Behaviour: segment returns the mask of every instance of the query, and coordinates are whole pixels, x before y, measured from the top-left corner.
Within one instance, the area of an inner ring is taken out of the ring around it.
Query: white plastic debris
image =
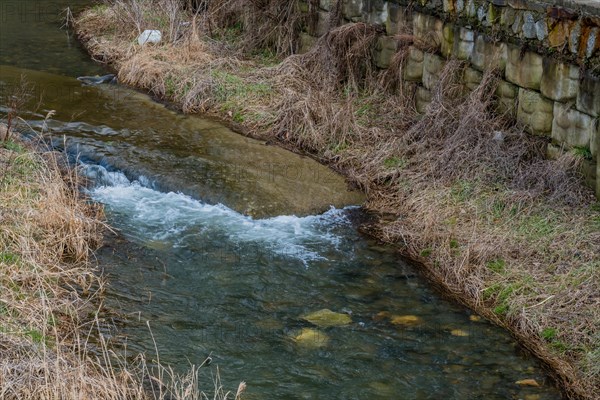
[[[494,133],[493,140],[499,143],[503,143],[505,139],[505,134],[501,131],[494,131]]]
[[[156,44],[160,42],[162,38],[162,33],[158,30],[144,30],[146,31],[142,32],[138,38],[138,41],[139,45],[143,45],[147,43],[151,43]]]

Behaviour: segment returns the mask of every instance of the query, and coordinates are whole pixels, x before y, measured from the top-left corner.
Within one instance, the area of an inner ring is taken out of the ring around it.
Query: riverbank
[[[61,155],[51,152],[39,152],[16,139],[0,143],[0,218],[2,228],[0,238],[0,398],[7,399],[63,398],[67,392],[75,398],[116,398],[125,393],[131,393],[126,380],[122,380],[103,367],[101,360],[102,346],[89,343],[91,337],[97,338],[97,330],[101,323],[96,316],[103,281],[93,271],[90,262],[91,252],[100,245],[103,230],[102,209],[79,197],[77,190],[79,182],[74,171],[69,171],[61,166]],[[0,125],[0,131],[6,133],[6,128]]]
[[[212,115],[229,122],[236,130],[312,156],[342,173],[369,196],[365,207],[386,216],[368,230],[379,238],[396,244],[401,252],[422,264],[428,275],[452,297],[507,329],[550,367],[567,395],[572,398],[598,398],[600,388],[600,339],[597,334],[600,323],[600,260],[600,207],[589,190],[582,185],[578,172],[579,154],[567,154],[556,160],[544,160],[543,143],[510,122],[490,112],[495,76],[487,75],[479,87],[469,93],[455,78],[463,66],[458,62],[449,62],[434,93],[433,103],[421,114],[417,113],[413,91],[400,79],[404,54],[401,49],[395,59],[396,67],[381,73],[366,57],[379,34],[376,28],[359,23],[341,26],[329,32],[306,54],[277,58],[278,43],[294,33],[257,24],[244,31],[239,20],[221,10],[195,18],[179,9],[168,17],[160,7],[136,9],[119,2],[112,7],[98,6],[79,16],[74,27],[91,56],[117,71],[120,82],[149,91],[158,99],[171,102],[186,112]],[[160,45],[137,46],[138,29],[159,29],[168,33]],[[278,38],[264,41],[264,32],[277,32]]]
[[[102,207],[89,201],[78,191],[82,183],[76,171],[67,167],[62,154],[51,151],[43,151],[16,138],[4,141],[6,126],[0,125],[0,398],[8,400],[61,399],[65,398],[82,399],[195,399],[204,396],[199,387],[199,367],[191,367],[185,375],[179,375],[167,366],[147,364],[144,354],[128,360],[115,347],[122,344],[110,341],[112,325],[105,318],[102,301],[106,281],[95,269],[92,252],[100,246],[105,228]],[[222,389],[217,375],[211,397],[217,399],[238,398],[243,390],[243,383],[236,396]]]

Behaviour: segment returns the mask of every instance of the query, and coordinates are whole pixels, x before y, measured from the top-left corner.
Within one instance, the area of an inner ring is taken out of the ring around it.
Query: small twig
[[[549,297],[542,301],[534,305],[527,307],[524,308],[529,309],[536,307],[537,307],[543,304],[549,300],[555,297],[555,295],[550,295]]]

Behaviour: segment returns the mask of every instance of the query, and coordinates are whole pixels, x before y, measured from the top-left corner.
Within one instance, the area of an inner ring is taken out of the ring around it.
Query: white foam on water
[[[145,239],[171,241],[174,246],[185,247],[191,239],[189,232],[196,232],[191,235],[207,234],[223,235],[234,244],[255,243],[281,256],[299,259],[307,266],[310,261],[327,259],[313,249],[327,247],[338,247],[342,238],[334,232],[334,228],[350,224],[343,210],[333,208],[321,215],[300,217],[288,215],[262,219],[255,219],[241,214],[222,204],[211,205],[180,193],[164,193],[151,188],[151,182],[143,176],[131,182],[121,171],[109,171],[98,165],[84,165],[84,171],[87,176],[96,182],[97,186],[89,191],[92,199],[105,204],[112,210],[125,217],[129,224]]]

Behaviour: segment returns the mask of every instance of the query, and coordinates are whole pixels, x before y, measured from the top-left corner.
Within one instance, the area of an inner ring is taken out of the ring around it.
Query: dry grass
[[[600,207],[590,192],[581,185],[578,156],[567,153],[555,160],[544,159],[545,142],[524,133],[514,122],[494,113],[495,73],[487,73],[478,88],[469,92],[459,80],[465,66],[457,61],[448,61],[431,93],[432,101],[421,115],[415,108],[416,85],[401,78],[409,45],[427,50],[428,44],[413,38],[408,31],[398,36],[398,51],[388,71],[378,71],[373,65],[370,52],[380,32],[365,24],[349,24],[330,30],[308,54],[290,56],[277,65],[265,65],[264,58],[231,52],[247,40],[255,40],[256,32],[238,22],[255,17],[243,8],[222,8],[194,20],[209,21],[220,28],[217,41],[205,25],[176,43],[126,51],[132,38],[125,40],[105,35],[116,23],[111,10],[92,10],[79,17],[76,30],[93,56],[107,54],[128,84],[149,89],[181,106],[185,112],[205,112],[233,122],[247,133],[281,143],[296,150],[306,152],[346,174],[349,179],[368,194],[368,209],[392,214],[368,230],[383,240],[394,242],[407,256],[422,262],[429,275],[459,301],[513,332],[524,344],[553,368],[568,397],[600,398],[600,296]],[[196,62],[185,62],[180,53],[187,53],[185,40],[201,40],[203,53]],[[232,40],[223,33],[228,26],[237,29]],[[273,33],[284,19],[271,20]],[[147,61],[132,65],[136,56]],[[273,6],[274,1],[247,3],[258,3]]]
[[[250,1],[244,0],[225,0],[223,1],[208,1],[206,7],[202,14],[204,25],[204,31],[210,34],[225,37],[237,36],[236,47],[241,51],[248,53],[270,49],[278,55],[283,56],[294,53],[298,46],[298,35],[302,27],[308,23],[314,23],[315,15],[318,5],[318,1],[312,0],[308,1],[310,10],[309,16],[305,17],[300,11],[298,0],[285,1],[273,0]],[[242,30],[244,34],[240,36]]]
[[[142,355],[129,362],[122,353],[114,353],[112,344],[104,336],[111,326],[102,320],[102,296],[104,281],[93,269],[90,259],[93,250],[100,245],[103,229],[102,208],[81,198],[77,190],[81,183],[75,170],[64,168],[62,155],[49,151],[39,152],[18,141],[6,141],[0,150],[0,398],[9,400],[46,399],[205,399],[209,397],[199,390],[199,369],[194,367],[181,376],[159,363],[149,365]],[[217,377],[211,399],[239,398],[224,391]],[[6,126],[0,124],[0,131],[6,130]]]

